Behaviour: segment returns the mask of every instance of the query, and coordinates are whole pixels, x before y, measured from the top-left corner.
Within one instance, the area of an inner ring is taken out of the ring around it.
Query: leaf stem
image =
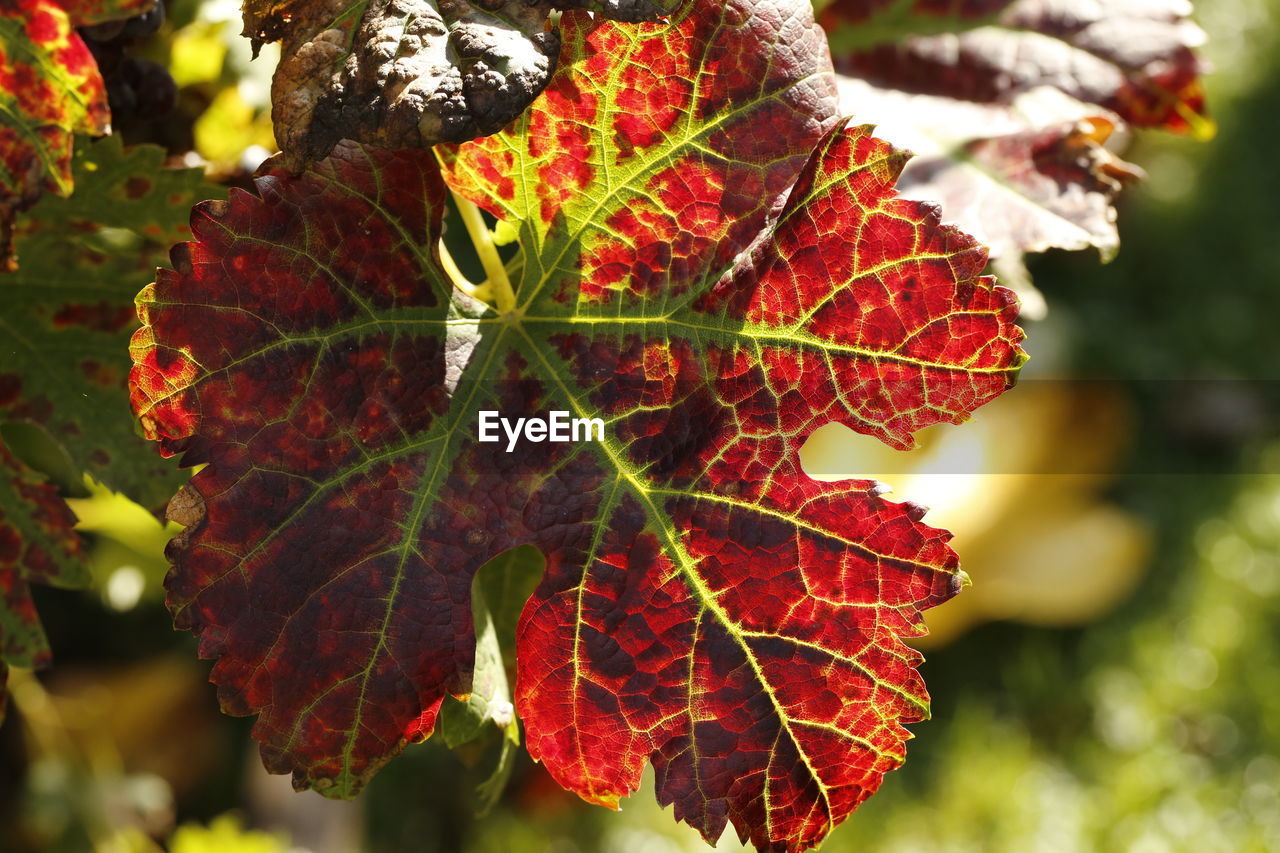
[[[492,234],[485,223],[477,206],[457,193],[451,190],[454,200],[482,264],[488,277],[488,292],[493,296],[499,313],[505,314],[515,311],[517,306],[515,294],[506,272],[505,266],[494,243]]]
[[[458,266],[442,240],[438,244],[438,249],[441,265],[455,287],[472,298],[488,302],[492,295],[488,281],[478,284],[471,282]]]

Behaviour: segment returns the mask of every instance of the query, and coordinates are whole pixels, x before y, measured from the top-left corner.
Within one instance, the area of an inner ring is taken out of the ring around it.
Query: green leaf
[[[89,583],[81,542],[72,529],[75,519],[60,495],[80,486],[85,473],[153,509],[159,506],[183,480],[181,473],[153,458],[128,415],[127,342],[137,320],[130,299],[166,254],[154,237],[165,239],[182,234],[189,204],[217,191],[204,184],[200,170],[161,170],[162,151],[143,148],[124,153],[117,139],[79,145],[72,165],[78,191],[69,199],[45,195],[16,234],[16,245],[27,257],[22,269],[0,277],[0,662],[39,667],[49,662],[48,648],[27,589],[32,582],[75,588]]]
[[[495,558],[477,571],[472,586],[472,607],[475,621],[476,649],[471,694],[465,701],[446,697],[440,713],[438,729],[445,744],[452,749],[487,737],[495,728],[500,732],[497,761],[490,776],[477,786],[476,816],[482,817],[491,811],[506,788],[521,741],[519,724],[507,675],[515,671],[516,620],[541,575],[544,561],[537,549],[526,545],[511,550]]]
[[[478,572],[472,588],[471,602],[475,623],[476,649],[471,692],[465,701],[447,699],[440,714],[439,730],[446,745],[452,748],[472,741],[479,737],[487,725],[496,725],[499,729],[515,731],[518,743],[518,725],[494,618],[483,594]]]
[[[0,439],[0,669],[7,663],[34,669],[48,664],[51,655],[30,594],[30,583],[41,583],[63,587],[78,587],[88,583],[89,576],[84,564],[81,544],[72,529],[75,519],[55,489],[44,482],[44,478],[16,458]]]
[[[132,298],[167,255],[163,242],[190,232],[186,222],[190,204],[221,192],[205,184],[200,169],[163,170],[161,150],[145,147],[125,152],[116,138],[79,145],[73,162],[78,191],[69,200],[47,195],[33,210],[17,237],[17,247],[30,255],[22,269],[0,279],[0,422],[26,423],[40,428],[63,450],[75,468],[152,509],[161,505],[182,479],[170,466],[160,465],[137,434],[127,408],[127,341],[137,323]]]
[[[471,695],[465,702],[447,697],[441,711],[440,730],[447,745],[453,747],[472,741],[481,735],[486,724],[494,724],[505,733],[505,738],[518,745],[520,740],[508,676],[516,672],[516,622],[525,603],[533,593],[544,567],[545,562],[540,552],[529,544],[507,551],[487,563],[477,571],[472,584],[472,605],[476,638],[476,656]]]
[[[216,817],[206,826],[190,823],[183,824],[175,831],[170,843],[171,853],[284,853],[291,848],[287,839],[274,834],[245,829],[239,816],[229,813]]]

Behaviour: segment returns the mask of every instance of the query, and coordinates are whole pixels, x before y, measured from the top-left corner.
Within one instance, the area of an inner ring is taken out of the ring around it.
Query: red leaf
[[[590,407],[618,425],[619,469],[649,471],[640,498],[620,498],[586,568],[553,560],[520,625],[517,703],[529,731],[529,748],[562,784],[594,802],[612,805],[636,787],[647,759],[657,768],[659,798],[714,842],[729,820],[760,849],[802,849],[815,843],[878,787],[883,773],[901,763],[907,723],[925,718],[928,697],[914,667],[920,658],[898,639],[924,631],[918,612],[957,593],[962,579],[945,533],[921,524],[918,507],[884,501],[873,482],[819,483],[804,477],[797,454],[804,436],[831,418],[905,448],[913,431],[938,420],[955,420],[1008,387],[1010,366],[1019,363],[1011,297],[977,278],[986,256],[970,239],[938,225],[936,214],[917,203],[891,200],[893,181],[905,158],[859,128],[830,136],[801,175],[779,225],[755,259],[698,304],[696,313],[777,329],[802,323],[808,334],[760,340],[753,352],[711,345],[699,353],[695,339],[648,340],[572,334],[556,340],[581,384],[593,390]],[[887,261],[908,246],[937,260],[899,269]],[[865,244],[819,236],[836,221],[842,231],[867,233]],[[669,531],[646,530],[654,516],[671,519]],[[900,354],[883,362],[864,355],[880,348]],[[943,366],[953,360],[969,362],[963,371]],[[674,376],[651,373],[670,362]]]
[[[818,842],[901,761],[906,722],[923,718],[928,700],[903,637],[923,631],[920,611],[954,594],[963,579],[945,533],[922,524],[920,507],[888,502],[873,482],[819,483],[804,476],[797,451],[810,431],[833,418],[902,448],[929,423],[956,422],[1009,386],[1022,358],[1012,296],[981,275],[986,252],[966,235],[941,224],[933,206],[895,198],[893,186],[906,158],[861,128],[838,127],[831,70],[805,0],[697,0],[667,24],[627,28],[571,11],[563,19],[567,55],[544,97],[506,132],[447,154],[449,180],[518,229],[516,308],[498,310],[452,289],[435,256],[443,189],[431,153],[370,151],[349,143],[302,176],[268,168],[251,193],[196,208],[194,235],[139,300],[145,326],[135,338],[134,405],[148,433],[188,465],[207,463],[182,498],[189,529],[171,548],[170,604],[179,625],[196,631],[226,711],[260,714],[254,730],[268,767],[333,795],[349,795],[408,742],[431,734],[443,697],[468,692],[476,644],[469,598],[473,573],[492,556],[525,543],[543,551],[546,573],[519,622],[517,703],[533,753],[565,787],[605,804],[635,789],[646,760],[658,769],[660,798],[711,839],[730,821],[762,850],[798,850]],[[477,439],[478,413],[489,409],[514,417],[559,410],[607,422],[603,441],[573,444],[521,439],[512,451]]]

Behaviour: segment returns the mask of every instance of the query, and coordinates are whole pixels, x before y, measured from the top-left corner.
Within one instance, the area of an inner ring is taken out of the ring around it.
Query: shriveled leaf
[[[95,61],[74,27],[134,16],[151,8],[156,0],[13,0],[0,4],[0,271],[16,267],[10,233],[16,213],[30,208],[45,190],[68,196],[74,187],[71,163],[75,133],[101,135],[110,132],[110,117],[104,83]]]
[[[1135,125],[1160,127],[1180,132],[1210,133],[1212,126],[1204,116],[1203,64],[1193,50],[1204,41],[1204,32],[1189,20],[1190,3],[1185,0],[968,0],[941,4],[934,0],[834,0],[823,8],[822,21],[829,31],[838,70],[882,87],[986,103],[1010,103],[1020,93],[1047,84],[1081,101],[1102,106]]]
[[[940,203],[944,217],[984,242],[993,258],[1019,259],[1024,252],[1041,252],[1054,248],[1073,250],[1095,247],[1108,259],[1120,246],[1113,200],[1126,183],[1138,178],[1142,172],[1112,152],[1124,143],[1124,125],[1115,115],[1046,87],[1018,95],[1010,105],[984,104],[878,88],[861,80],[839,77],[841,105],[876,120],[877,134],[914,154],[897,186],[905,197]]]
[[[426,147],[442,141],[462,141],[497,131],[527,107],[549,81],[561,50],[558,32],[548,28],[549,15],[555,8],[587,8],[624,20],[654,20],[673,9],[678,0],[406,0],[246,0],[244,33],[256,42],[283,41],[283,58],[273,81],[273,118],[279,144],[299,162],[325,156],[345,137],[390,148]]]
[[[903,637],[924,631],[920,611],[953,595],[963,582],[945,532],[923,525],[921,507],[887,501],[873,482],[816,483],[802,473],[798,450],[810,431],[833,419],[904,449],[920,427],[959,420],[1009,386],[1022,359],[1013,297],[980,275],[987,254],[971,237],[941,224],[934,206],[896,198],[893,186],[907,158],[860,127],[842,128],[825,43],[805,0],[694,0],[666,25],[622,26],[581,13],[564,14],[565,60],[536,106],[500,135],[448,152],[446,175],[457,188],[509,222],[519,238],[517,309],[502,314],[452,289],[435,256],[444,191],[431,152],[387,152],[347,143],[301,176],[269,164],[250,192],[196,210],[194,236],[138,300],[146,325],[134,338],[134,405],[146,430],[187,465],[208,464],[191,480],[192,527],[170,548],[169,602],[178,625],[196,632],[227,712],[253,714],[266,766],[331,795],[349,795],[408,742],[431,734],[444,697],[470,694],[476,641],[470,597],[474,573],[491,557],[522,544],[539,548],[547,568],[518,625],[516,705],[532,752],[567,789],[609,805],[636,788],[646,761],[656,766],[659,798],[713,840],[730,821],[762,850],[799,850],[818,842],[901,762],[907,724],[927,715],[927,696]],[[606,422],[602,442],[478,441],[479,411],[515,418],[558,411]]]

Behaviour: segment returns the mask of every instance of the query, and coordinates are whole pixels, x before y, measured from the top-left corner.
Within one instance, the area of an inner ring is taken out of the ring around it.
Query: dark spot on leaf
[[[151,190],[152,184],[150,180],[141,177],[135,176],[128,179],[124,186],[125,195],[130,199],[137,199],[145,195]]]

